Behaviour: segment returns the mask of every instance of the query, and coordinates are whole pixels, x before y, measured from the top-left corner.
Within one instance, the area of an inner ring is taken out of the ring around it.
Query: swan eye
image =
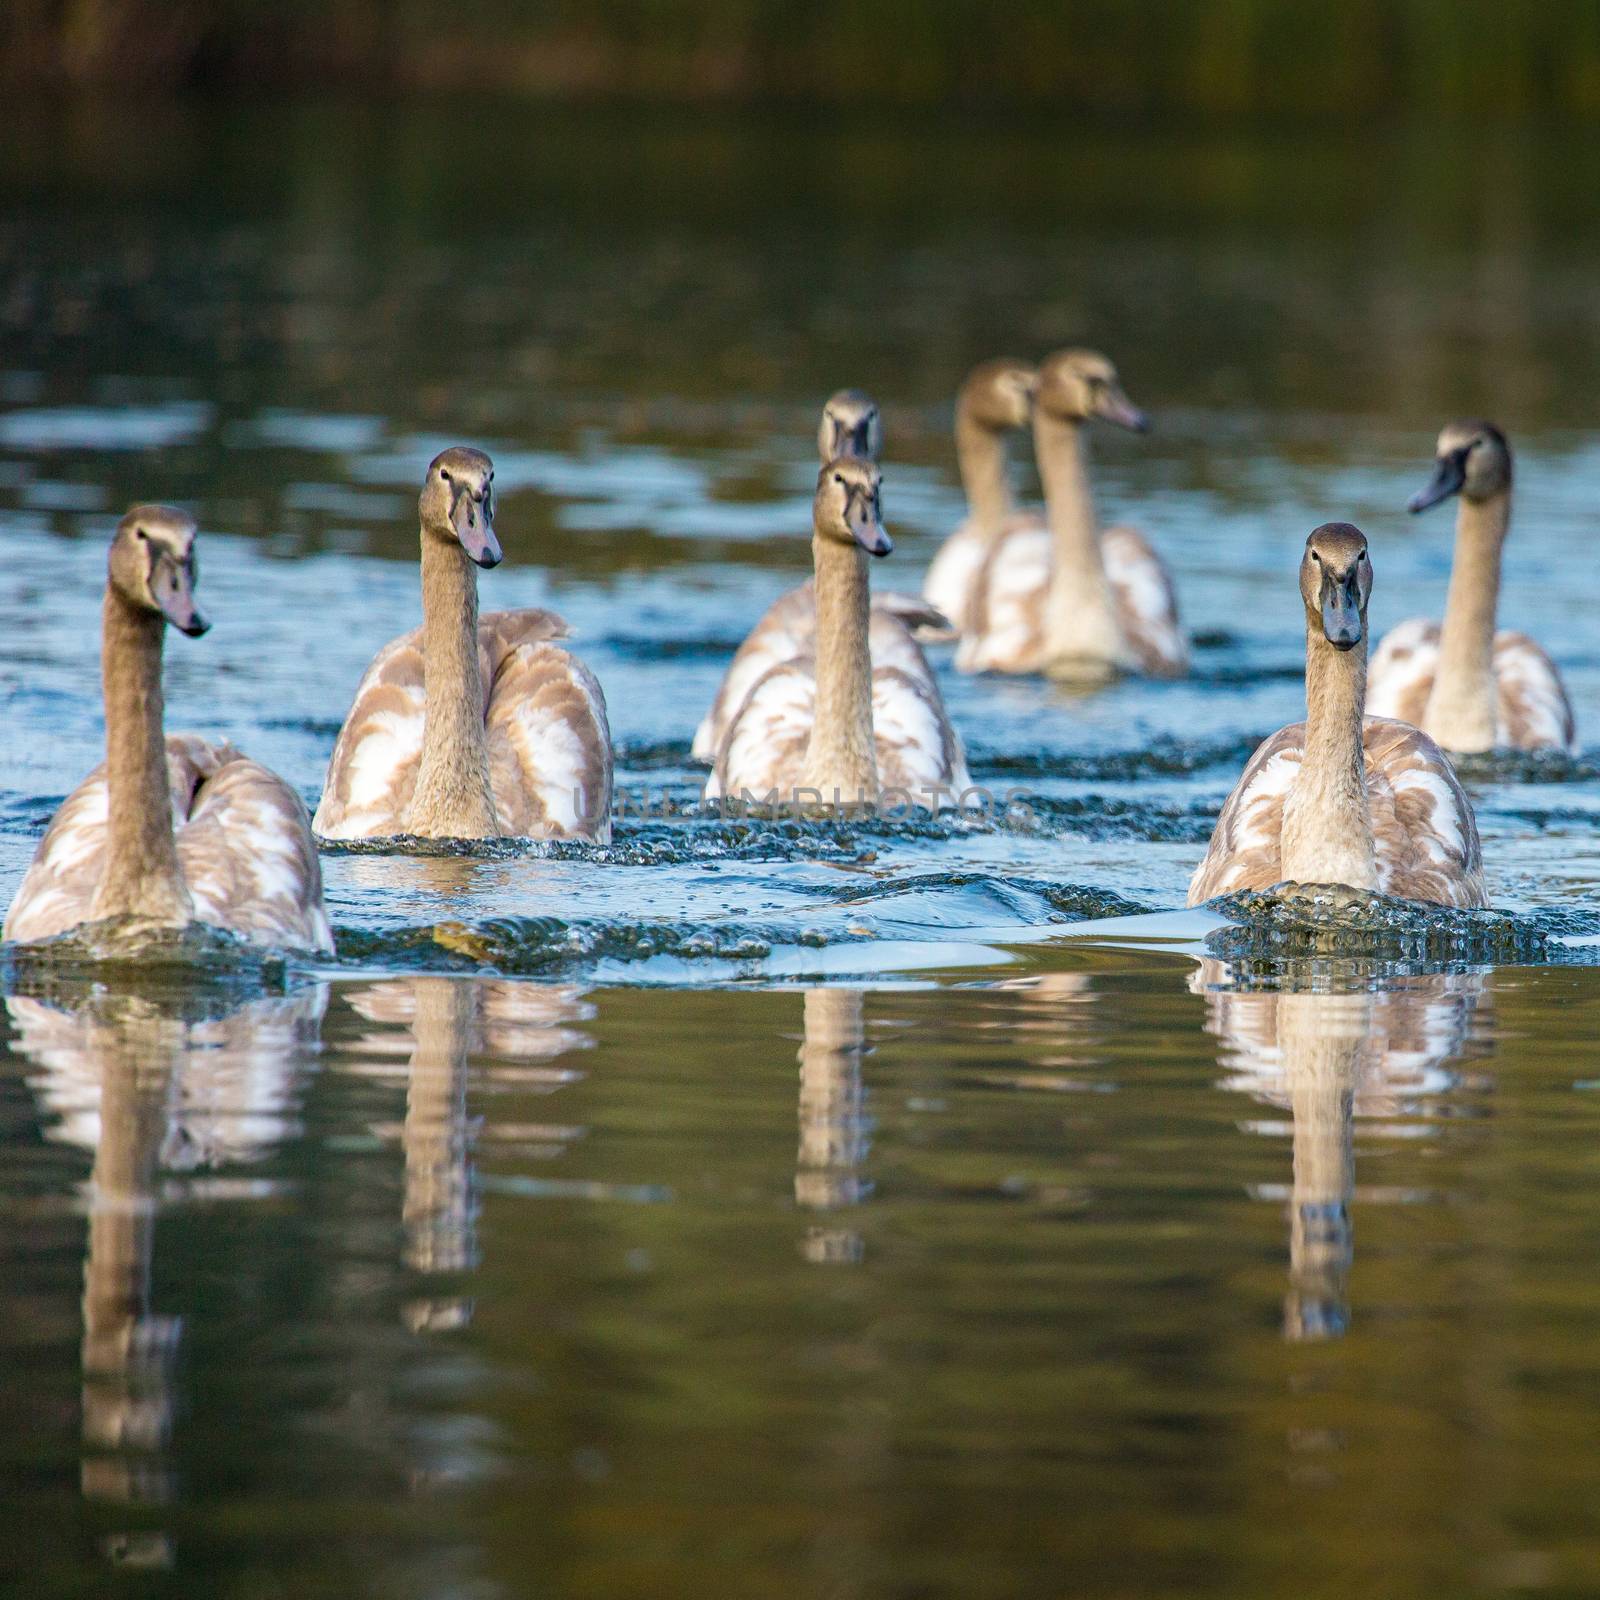
[[[834,476],[835,483],[842,487],[844,486],[844,480],[841,474],[836,473]]]
[[[148,533],[144,528],[140,527],[135,529],[135,536],[142,541],[148,541]]]
[[[447,469],[440,467],[439,474],[442,481],[453,486],[454,482],[452,475]]]

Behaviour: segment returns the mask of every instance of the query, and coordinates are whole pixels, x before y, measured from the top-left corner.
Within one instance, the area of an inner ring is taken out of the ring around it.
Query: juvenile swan
[[[967,672],[1045,673],[1066,678],[1096,680],[1121,672],[1177,677],[1188,670],[1187,644],[1179,624],[1175,591],[1165,564],[1139,531],[1122,525],[1100,532],[1095,516],[1085,448],[1084,424],[1095,417],[1141,433],[1148,425],[1146,417],[1126,398],[1111,362],[1097,353],[1069,348],[1048,358],[1040,368],[1033,409],[1036,457],[1045,493],[1049,529],[1021,527],[992,542],[978,579],[955,665]]]
[[[1403,722],[1363,715],[1366,669],[1366,617],[1373,574],[1364,535],[1350,524],[1329,522],[1308,537],[1299,577],[1307,628],[1307,720],[1280,730],[1258,748],[1220,814],[1207,854],[1191,880],[1188,901],[1193,906],[1225,893],[1269,887],[1283,881],[1337,884],[1461,908],[1486,905],[1479,838],[1472,810],[1448,760],[1428,736]]]
[[[446,450],[430,464],[420,498],[423,625],[383,647],[362,678],[333,753],[314,825],[320,836],[337,839],[410,835],[434,838],[570,838],[609,842],[611,828],[612,756],[604,695],[590,670],[552,641],[568,633],[562,618],[541,608],[479,614],[475,567],[493,568],[503,557],[493,526],[493,464],[481,451],[459,447]]]
[[[1495,630],[1503,547],[1511,516],[1512,456],[1506,437],[1497,427],[1485,422],[1455,422],[1439,435],[1433,478],[1408,504],[1415,514],[1459,493],[1456,546],[1443,624],[1415,617],[1387,633],[1372,661],[1369,707],[1375,713],[1414,723],[1447,750],[1468,753],[1499,749],[1575,748],[1575,718],[1559,672],[1545,651],[1526,633]]]
[[[775,599],[746,637],[727,668],[711,706],[697,728],[690,751],[694,759],[711,763],[720,747],[729,722],[756,683],[773,665],[815,652],[816,635],[816,605],[814,583],[809,580]],[[944,613],[917,597],[892,592],[872,597],[872,649],[874,662],[896,665],[909,673],[924,673],[932,685],[931,670],[915,642],[913,631],[921,627],[948,637],[949,622]],[[826,401],[818,431],[818,448],[823,466],[837,457],[850,457],[876,463],[882,448],[881,416],[876,401],[858,389],[839,390]]]
[[[789,803],[798,789],[818,790],[826,803],[875,803],[890,789],[931,810],[951,802],[969,785],[963,751],[925,661],[917,672],[873,658],[867,556],[887,556],[893,547],[881,521],[880,474],[874,464],[847,456],[827,464],[819,475],[815,499],[813,548],[816,596],[815,652],[776,663],[756,682],[730,720],[704,793],[706,798],[776,795],[780,803]],[[920,651],[907,634],[905,643],[920,661]]]
[[[122,518],[110,548],[102,627],[102,666],[107,758],[64,802],[43,838],[13,901],[0,936],[21,942],[49,938],[84,923],[128,916],[159,928],[202,924],[227,930],[261,945],[331,951],[334,940],[324,906],[320,867],[303,803],[286,782],[226,743],[214,744],[189,733],[164,737],[162,675],[163,632],[168,621],[186,635],[199,637],[210,626],[196,607],[195,523],[180,510],[141,504]]]
[[[960,632],[971,631],[971,614],[988,552],[1005,534],[1025,528],[1043,529],[1043,520],[1035,513],[1018,514],[1008,480],[1005,433],[1028,426],[1038,374],[1035,368],[1015,360],[1003,358],[982,363],[969,374],[958,395],[955,425],[957,460],[969,510],[965,521],[944,541],[929,568],[923,584],[923,596],[949,618]]]

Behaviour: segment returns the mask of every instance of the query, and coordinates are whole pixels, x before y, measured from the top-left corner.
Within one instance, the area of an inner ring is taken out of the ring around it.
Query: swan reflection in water
[[[449,977],[418,977],[384,981],[347,992],[345,998],[360,1017],[380,1027],[359,1036],[352,1049],[375,1062],[380,1076],[392,1070],[406,1077],[406,1109],[402,1126],[377,1131],[398,1136],[404,1150],[403,1261],[413,1272],[430,1276],[462,1274],[476,1266],[476,1197],[470,1154],[481,1130],[467,1108],[469,1083],[476,1092],[550,1093],[582,1075],[553,1065],[557,1059],[593,1044],[592,1037],[577,1025],[594,1017],[594,1006],[573,987]],[[473,1313],[470,1297],[429,1293],[409,1299],[403,1316],[413,1332],[442,1331],[466,1325]],[[542,1160],[561,1154],[583,1129],[543,1123],[497,1127],[497,1135],[516,1140],[523,1155]],[[405,1057],[390,1070],[382,1058]]]
[[[815,988],[804,992],[804,1034],[800,1050],[799,1135],[794,1196],[799,1207],[823,1213],[856,1204],[870,1191],[860,1172],[868,1151],[868,1126],[865,1114],[861,1064],[866,1053],[863,992],[849,989]],[[859,1261],[864,1253],[861,1235],[852,1229],[819,1225],[809,1228],[801,1245],[805,1258],[818,1263]]]
[[[1425,1115],[1422,1099],[1459,1086],[1458,1063],[1485,1052],[1490,1000],[1484,971],[1367,978],[1377,986],[1350,992],[1365,976],[1351,963],[1307,974],[1304,989],[1250,990],[1243,975],[1226,963],[1208,958],[1190,978],[1190,987],[1206,999],[1206,1029],[1221,1040],[1221,1059],[1229,1074],[1223,1085],[1290,1112],[1293,1132],[1293,1177],[1290,1192],[1290,1266],[1283,1332],[1290,1341],[1339,1337],[1349,1324],[1348,1278],[1355,1250],[1349,1204],[1354,1190],[1353,1122],[1357,1119],[1399,1120]]]
[[[46,1137],[94,1152],[86,1198],[89,1221],[83,1292],[81,1489],[89,1501],[132,1507],[158,1506],[172,1499],[176,1485],[165,1455],[174,1418],[173,1374],[181,1323],[153,1310],[151,1288],[157,1217],[175,1181],[196,1193],[230,1192],[226,1170],[260,1161],[292,1133],[300,1082],[315,1054],[327,990],[313,987],[204,1015],[204,1004],[94,988],[78,1006],[15,996],[5,999],[13,1033],[12,1048],[35,1066],[29,1082],[47,1114]],[[112,1534],[103,1548],[121,1566],[165,1566],[173,1556],[166,1534],[150,1530]]]

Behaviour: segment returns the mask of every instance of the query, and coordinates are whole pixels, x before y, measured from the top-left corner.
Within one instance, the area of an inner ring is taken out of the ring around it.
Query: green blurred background
[[[1403,113],[1500,118],[1529,114],[1586,118],[1600,113],[1600,0],[1193,0],[578,0],[7,0],[0,7],[0,76],[11,82],[139,85],[165,89],[283,85],[516,90],[535,95],[662,100],[784,100],[835,103],[869,118],[880,105],[1007,107],[1072,115],[1295,116],[1341,119]]]

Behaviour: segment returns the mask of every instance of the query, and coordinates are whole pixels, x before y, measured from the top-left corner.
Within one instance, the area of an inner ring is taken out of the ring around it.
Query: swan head
[[[499,565],[503,553],[493,527],[493,462],[484,452],[468,447],[452,447],[437,455],[429,466],[419,501],[422,528],[427,535],[457,543],[472,562],[485,569]]]
[[[999,358],[978,365],[968,376],[963,385],[958,403],[961,410],[982,426],[996,432],[1026,427],[1031,419],[1035,392],[1039,374],[1031,365],[1009,358]]]
[[[882,447],[881,417],[876,400],[857,389],[842,389],[832,395],[824,405],[818,436],[820,460],[826,464],[839,457],[852,456],[874,462],[879,459]]]
[[[1310,626],[1320,627],[1327,641],[1342,652],[1354,648],[1365,637],[1367,608],[1372,584],[1372,569],[1365,535],[1351,523],[1333,522],[1318,527],[1308,537],[1298,579]]]
[[[120,522],[113,539],[108,562],[109,582],[124,599],[140,610],[157,613],[187,636],[203,635],[211,625],[195,604],[194,591],[198,576],[195,552],[196,524],[186,512],[167,506],[147,504],[133,507]]]
[[[828,462],[819,473],[814,504],[814,527],[819,537],[858,547],[877,558],[891,554],[893,544],[881,521],[881,474],[876,464],[846,455]]]
[[[1449,423],[1441,430],[1436,447],[1434,471],[1429,483],[1408,501],[1408,511],[1418,513],[1459,492],[1467,500],[1484,501],[1509,492],[1512,479],[1512,454],[1504,433],[1491,422],[1467,420]]]
[[[1115,366],[1103,354],[1083,349],[1066,349],[1049,356],[1039,367],[1034,403],[1039,411],[1062,420],[1077,423],[1097,418],[1138,433],[1149,431],[1149,417],[1131,402],[1122,388]]]

